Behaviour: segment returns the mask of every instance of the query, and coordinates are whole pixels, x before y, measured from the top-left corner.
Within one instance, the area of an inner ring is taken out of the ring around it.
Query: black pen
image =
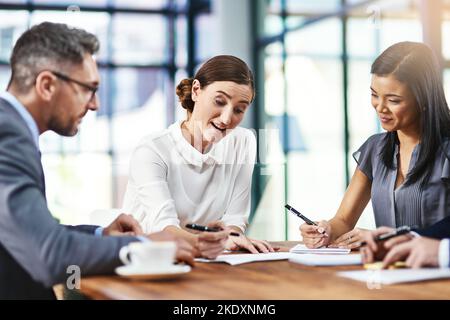
[[[398,236],[406,234],[410,232],[411,230],[412,229],[408,226],[401,226],[390,232],[384,233],[374,238],[375,242],[384,241],[392,238]],[[365,241],[361,242],[361,246],[367,245],[367,243],[368,242]]]
[[[312,225],[317,226],[319,225],[315,222],[311,220],[302,214],[290,205],[286,204],[285,207],[288,210],[303,220],[309,225]],[[323,234],[328,237],[328,236],[325,231],[321,232]]]
[[[209,227],[201,225],[195,224],[186,224],[186,228],[187,228],[199,231],[210,232],[216,232],[223,231],[223,230],[219,228]],[[230,232],[229,235],[234,236],[240,236],[240,234],[236,232]]]

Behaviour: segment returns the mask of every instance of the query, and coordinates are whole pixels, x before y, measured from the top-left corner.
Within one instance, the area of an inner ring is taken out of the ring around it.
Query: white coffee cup
[[[150,271],[165,270],[173,266],[175,261],[176,247],[176,243],[169,241],[160,242],[154,241],[156,242],[134,242],[122,248],[119,253],[119,257],[124,264],[140,268],[144,268]]]

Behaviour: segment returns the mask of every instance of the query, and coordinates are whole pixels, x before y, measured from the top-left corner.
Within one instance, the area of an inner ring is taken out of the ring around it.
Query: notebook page
[[[289,250],[291,253],[295,253],[304,254],[304,253],[309,254],[349,254],[351,250],[350,249],[334,248],[330,248],[326,247],[311,249],[302,244],[299,244]]]

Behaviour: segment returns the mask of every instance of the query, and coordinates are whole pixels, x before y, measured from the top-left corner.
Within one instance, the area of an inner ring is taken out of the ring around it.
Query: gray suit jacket
[[[450,238],[450,216],[443,219],[427,228],[422,229],[417,231],[420,235],[437,239],[442,240],[440,239]]]
[[[134,237],[94,237],[95,226],[62,226],[53,218],[47,207],[45,195],[44,177],[39,154],[26,123],[9,103],[0,98],[0,299],[39,299],[54,298],[51,286],[58,283],[65,283],[72,272],[67,273],[67,268],[72,265],[79,266],[82,276],[112,273],[115,267],[121,264],[118,255],[120,248],[129,243],[138,240]]]

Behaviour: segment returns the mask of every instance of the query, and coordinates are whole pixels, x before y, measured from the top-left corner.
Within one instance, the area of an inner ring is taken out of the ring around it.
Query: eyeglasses
[[[98,86],[92,86],[88,84],[82,82],[78,80],[73,79],[66,75],[55,71],[50,71],[52,74],[64,81],[71,82],[75,83],[84,88],[85,88],[92,92],[91,93],[90,99],[87,101],[92,101],[98,89]]]

